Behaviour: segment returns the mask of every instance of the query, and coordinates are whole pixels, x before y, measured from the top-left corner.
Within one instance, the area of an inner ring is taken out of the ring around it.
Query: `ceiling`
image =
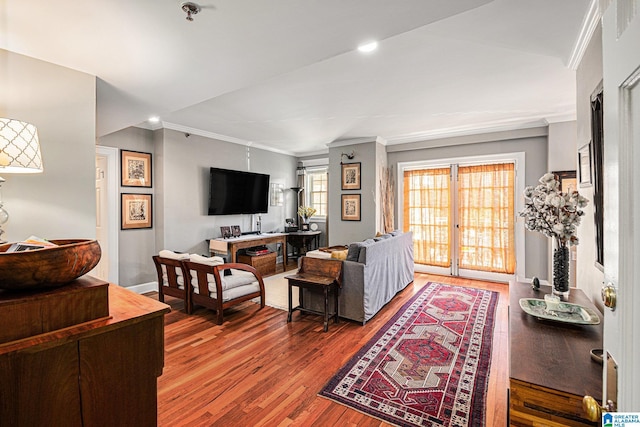
[[[130,126],[174,129],[300,156],[326,151],[328,142],[371,137],[393,144],[506,129],[516,129],[575,119],[575,71],[568,66],[590,5],[590,0],[347,0],[198,0],[203,9],[189,23],[177,0],[0,0],[0,48],[47,61],[97,76],[97,132],[99,137]],[[380,47],[368,55],[356,51],[358,44],[376,39]],[[150,116],[161,117],[158,125],[147,122]]]

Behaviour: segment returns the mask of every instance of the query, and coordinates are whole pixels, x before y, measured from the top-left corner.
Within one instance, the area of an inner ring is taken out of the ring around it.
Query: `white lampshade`
[[[37,130],[34,125],[14,119],[0,118],[0,173],[38,173],[43,171],[42,160]]]

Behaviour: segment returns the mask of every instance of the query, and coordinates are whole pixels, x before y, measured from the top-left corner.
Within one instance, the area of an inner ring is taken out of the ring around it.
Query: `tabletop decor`
[[[304,224],[308,224],[311,217],[316,213],[316,209],[312,207],[304,206],[302,206],[298,208],[298,214],[302,219]]]
[[[454,286],[431,282],[427,284],[408,302],[394,316],[321,390],[320,395],[392,424],[402,426],[479,426],[485,424],[486,402],[495,315],[498,293],[487,290]]]
[[[62,286],[91,271],[97,264],[101,257],[101,249],[97,240],[89,239],[64,239],[62,240],[50,240],[47,246],[38,246],[16,244],[5,244],[0,246],[0,289],[25,290],[52,288]],[[20,247],[12,251],[17,245]]]
[[[580,209],[587,205],[588,200],[574,190],[562,191],[559,182],[553,173],[547,173],[540,178],[537,186],[527,186],[524,191],[525,203],[525,209],[518,214],[525,219],[525,226],[527,230],[539,232],[553,239],[554,246],[553,263],[553,293],[567,297],[569,293],[569,246],[577,245],[579,241],[576,233],[584,212]]]

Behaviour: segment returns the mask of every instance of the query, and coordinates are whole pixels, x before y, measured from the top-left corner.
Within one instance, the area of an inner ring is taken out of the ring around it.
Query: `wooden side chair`
[[[166,294],[167,295],[184,300],[185,304],[185,310],[187,314],[191,314],[192,308],[189,289],[185,284],[185,278],[188,274],[185,269],[182,261],[188,258],[189,254],[179,254],[169,251],[160,251],[160,255],[153,256],[153,260],[156,268],[158,279],[158,285],[159,301],[164,302]]]
[[[191,260],[183,262],[186,271],[187,285],[190,292],[190,300],[192,305],[199,305],[209,309],[215,310],[217,315],[216,322],[219,325],[223,323],[223,313],[224,309],[254,298],[260,297],[260,309],[265,307],[265,288],[261,274],[253,267],[245,264],[233,263],[224,264],[213,262],[204,263],[200,262],[194,262],[193,254]],[[224,270],[230,270],[231,274],[225,275]]]

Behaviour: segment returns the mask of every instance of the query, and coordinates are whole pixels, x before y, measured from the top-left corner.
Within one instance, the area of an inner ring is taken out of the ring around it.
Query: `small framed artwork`
[[[221,237],[225,239],[231,237],[231,228],[228,226],[222,226],[220,227],[221,233]]]
[[[361,219],[360,209],[361,199],[361,194],[342,194],[342,210],[341,219],[344,221],[360,221]]]
[[[564,193],[568,193],[578,191],[577,185],[576,170],[570,171],[558,171],[552,172],[557,180],[559,181],[560,185],[560,191]]]
[[[579,186],[582,187],[588,187],[592,185],[591,162],[591,148],[592,144],[590,142],[578,150]]]
[[[231,233],[233,237],[237,237],[241,236],[241,230],[239,225],[235,225],[231,226]]]
[[[270,206],[283,206],[283,184],[275,183],[270,183]]]
[[[152,194],[143,194],[121,193],[121,230],[152,228]]]
[[[152,188],[152,161],[151,153],[138,152],[134,151],[121,150],[121,186],[128,187],[141,187]]]
[[[342,163],[342,190],[360,190],[361,188],[360,171],[361,165],[360,161],[355,163]]]

